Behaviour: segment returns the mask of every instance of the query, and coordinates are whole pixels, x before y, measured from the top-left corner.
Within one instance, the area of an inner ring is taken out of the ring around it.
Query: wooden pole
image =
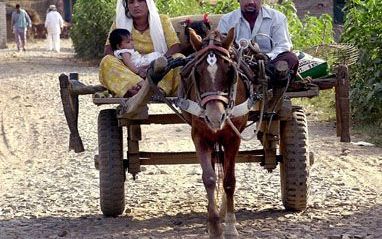
[[[347,65],[339,65],[337,69],[337,74],[336,97],[336,109],[338,109],[338,113],[339,117],[337,119],[340,126],[338,129],[337,134],[339,133],[341,143],[342,142],[351,142],[350,133],[350,96],[349,98],[350,92],[350,85],[348,69]]]
[[[68,75],[64,74],[59,75],[60,89],[60,93],[64,111],[65,116],[70,132],[69,146],[69,150],[73,150],[77,153],[84,151],[84,147],[78,129],[78,112],[79,108],[78,103],[78,95],[72,95],[70,92],[70,81]]]
[[[127,154],[128,156],[128,172],[133,175],[134,181],[136,177],[136,176],[140,171],[140,167],[139,146],[139,141],[142,139],[141,134],[141,128],[139,124],[134,124],[136,125],[129,125],[128,128],[128,136],[127,140],[128,150]]]

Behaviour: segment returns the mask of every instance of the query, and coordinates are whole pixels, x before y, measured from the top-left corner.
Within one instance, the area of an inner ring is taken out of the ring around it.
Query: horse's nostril
[[[225,120],[226,114],[222,114],[221,118],[221,122],[223,122]]]
[[[208,116],[205,116],[205,118],[207,122],[207,123],[211,123],[210,118],[209,120]]]

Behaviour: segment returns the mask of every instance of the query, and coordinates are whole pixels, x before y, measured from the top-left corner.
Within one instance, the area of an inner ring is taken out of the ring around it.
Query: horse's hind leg
[[[215,192],[216,184],[216,176],[212,165],[211,158],[211,151],[207,147],[203,147],[200,143],[197,144],[194,138],[194,140],[196,150],[199,156],[201,166],[203,172],[202,177],[205,188],[207,192],[208,204],[208,229],[210,238],[223,238],[223,231],[221,223],[215,204],[214,196]]]
[[[234,212],[234,194],[236,181],[235,176],[235,157],[239,149],[240,142],[232,142],[226,148],[225,146],[224,177],[223,185],[226,195],[226,210],[225,223],[224,234],[225,238],[238,238],[238,233],[235,225],[236,223],[236,218]]]

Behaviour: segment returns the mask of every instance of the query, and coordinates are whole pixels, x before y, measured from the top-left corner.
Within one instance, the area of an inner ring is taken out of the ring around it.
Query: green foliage
[[[207,3],[204,3],[202,6],[202,13],[218,14],[222,14],[227,13],[234,10],[238,9],[240,6],[238,1],[236,0],[219,0],[221,1],[217,1],[216,5],[212,5]]]
[[[320,96],[309,99],[307,98],[293,98],[292,101],[293,104],[303,106],[306,111],[309,112],[310,119],[321,121],[331,121],[336,120],[335,101],[335,93],[334,89],[330,90],[320,91]]]
[[[237,0],[221,0],[217,1],[216,5],[212,5],[207,1],[187,0],[189,1],[179,0],[157,0],[156,5],[158,8],[160,13],[169,15],[171,17],[186,15],[201,14],[207,13],[212,14],[218,14],[227,13],[234,10],[239,8],[239,4]]]
[[[99,58],[103,55],[104,45],[105,44],[108,32],[112,23],[115,12],[115,8],[116,0],[77,0],[74,6],[73,23],[70,33],[73,43],[75,51],[78,57],[85,59]]]
[[[186,15],[190,15],[197,14],[201,13],[200,8],[201,8],[198,2],[199,1],[191,0],[186,0],[188,1],[180,0],[156,0],[156,5],[160,13],[169,15],[171,17]]]
[[[368,0],[363,1],[357,0],[349,0],[346,5],[347,16],[344,29],[345,29],[342,39],[345,42],[353,44],[360,49],[360,58],[356,65],[352,67],[351,79],[352,85],[352,90],[351,95],[353,111],[357,119],[369,122],[375,122],[382,127],[382,37],[382,1]]]
[[[294,47],[294,49],[303,49],[323,44],[329,44],[334,42],[333,33],[332,17],[326,14],[321,15],[319,18],[312,16],[306,15],[302,21],[297,15],[297,11],[294,4],[292,0],[285,0],[280,4],[275,4],[273,7],[278,10],[285,14],[288,20],[288,24],[289,30]]]

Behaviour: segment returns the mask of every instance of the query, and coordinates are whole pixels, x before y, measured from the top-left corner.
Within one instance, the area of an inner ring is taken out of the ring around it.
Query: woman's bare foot
[[[144,80],[141,81],[137,83],[138,84],[134,86],[129,90],[128,90],[124,96],[126,98],[132,97],[133,96],[138,93],[138,92],[142,87],[144,83]]]

